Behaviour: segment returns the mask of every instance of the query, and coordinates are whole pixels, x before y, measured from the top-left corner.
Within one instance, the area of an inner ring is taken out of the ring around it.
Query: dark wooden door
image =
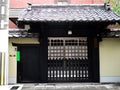
[[[90,62],[91,62],[88,56],[88,44],[87,37],[58,37],[50,38],[49,36],[48,41],[48,81],[51,82],[86,82],[91,81],[91,76],[90,78],[91,70],[91,66]]]
[[[40,46],[38,45],[24,45],[19,47],[20,55],[20,62],[18,62],[19,67],[17,68],[19,69],[18,72],[18,82],[28,82],[31,83],[29,82],[37,83],[35,82],[40,82],[41,78],[41,77],[40,73],[41,69],[40,65],[41,67],[40,62]]]

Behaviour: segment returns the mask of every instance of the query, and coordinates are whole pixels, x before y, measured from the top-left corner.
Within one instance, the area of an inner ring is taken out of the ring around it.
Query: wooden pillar
[[[97,37],[91,35],[91,36],[88,37],[88,48],[89,46],[88,51],[89,55],[88,53],[89,57],[88,55],[89,59],[89,68],[90,74],[89,72],[89,77],[92,83],[93,82],[99,82],[100,77],[99,74],[99,42],[97,38]]]
[[[48,42],[47,38],[48,38],[46,33],[47,31],[46,29],[45,31],[45,26],[46,28],[45,24],[41,24],[40,37],[39,36],[40,46],[40,65],[41,69],[40,67],[41,71],[40,69],[41,74],[41,78],[40,82],[44,83],[47,82],[48,78]]]

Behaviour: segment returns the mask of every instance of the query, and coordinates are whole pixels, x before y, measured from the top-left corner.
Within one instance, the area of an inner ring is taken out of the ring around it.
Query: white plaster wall
[[[104,38],[102,42],[100,42],[100,81],[103,82],[120,82],[120,38]]]
[[[8,30],[0,30],[0,52],[4,52],[5,54],[5,60],[4,73],[4,84],[8,84]]]

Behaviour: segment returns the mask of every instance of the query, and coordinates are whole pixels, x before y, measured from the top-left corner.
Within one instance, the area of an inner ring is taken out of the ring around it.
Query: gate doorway
[[[20,60],[21,61],[17,62],[17,68],[18,66],[17,71],[17,82],[20,83],[36,83],[40,82],[41,79],[41,75],[40,71],[41,73],[40,56],[40,46],[38,45],[20,45],[19,44],[18,49],[20,52]]]
[[[90,73],[91,75],[91,70],[90,61],[88,53],[89,52],[88,48],[88,42],[87,37],[57,37],[49,37],[48,40],[48,82],[79,82],[87,82],[91,80]]]
[[[38,45],[32,44],[14,44],[18,46],[18,51],[20,51],[20,61],[17,62],[17,82],[20,83],[33,83],[56,82],[99,82],[99,65],[98,48],[96,39],[85,37],[46,37],[46,39],[39,44]]]

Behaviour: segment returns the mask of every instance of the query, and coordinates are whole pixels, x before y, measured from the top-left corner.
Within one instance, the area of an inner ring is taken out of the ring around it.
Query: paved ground
[[[21,84],[17,84],[15,85],[2,85],[0,86],[0,90],[22,90],[23,85]],[[13,87],[18,87],[19,85],[19,88],[15,89],[17,88],[11,89]],[[27,90],[26,88],[25,90]],[[29,89],[28,88],[28,90],[29,90]]]
[[[120,83],[112,84],[107,84],[93,83],[45,83],[41,84],[20,84],[12,85],[0,86],[0,90],[120,90]]]
[[[93,83],[95,84],[89,83],[56,83],[58,84],[53,83],[50,83],[46,84],[24,84],[22,90],[120,90],[120,84],[97,84]]]

